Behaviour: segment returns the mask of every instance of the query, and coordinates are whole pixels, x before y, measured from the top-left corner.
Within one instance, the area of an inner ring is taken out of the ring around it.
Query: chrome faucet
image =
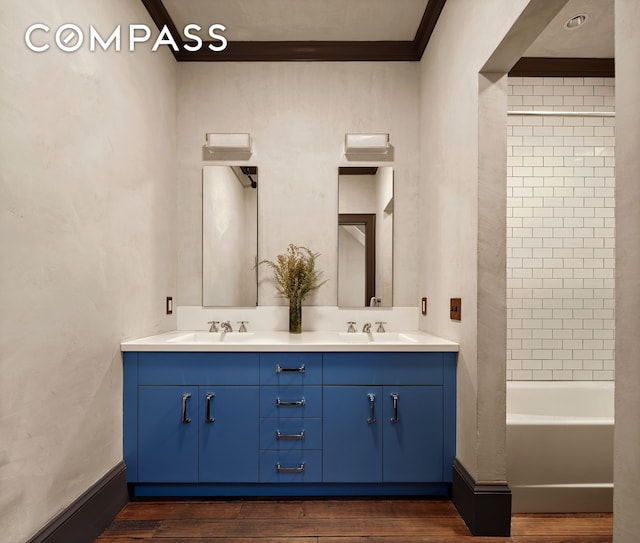
[[[221,323],[221,327],[224,333],[225,332],[233,332],[232,325],[231,327],[230,321],[226,321],[226,322]]]
[[[355,333],[356,331],[355,324],[357,323],[354,321],[348,321],[347,324],[349,325],[347,331],[347,333]]]
[[[219,331],[217,327],[217,326],[219,323],[219,321],[210,321],[207,323],[211,325],[209,331],[210,332],[217,332]]]
[[[371,323],[365,323],[362,330],[363,333],[370,333],[371,331]]]
[[[378,321],[376,323],[378,326],[376,332],[378,333],[382,333],[386,332],[385,327],[384,329],[384,324],[388,324],[386,322]]]
[[[238,321],[238,324],[240,324],[240,326],[238,330],[238,332],[242,333],[246,333],[247,331],[246,324],[248,324],[248,321]]]

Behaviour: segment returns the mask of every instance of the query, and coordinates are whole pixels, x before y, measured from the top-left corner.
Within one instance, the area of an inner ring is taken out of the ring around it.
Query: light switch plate
[[[450,298],[450,320],[456,320],[461,321],[461,298]]]

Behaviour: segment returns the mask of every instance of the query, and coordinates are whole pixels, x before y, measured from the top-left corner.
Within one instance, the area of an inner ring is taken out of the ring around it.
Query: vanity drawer
[[[182,352],[142,352],[138,355],[138,385],[145,385],[257,385],[259,381],[259,357],[257,353],[204,353]]]
[[[265,385],[318,385],[322,384],[322,353],[260,353],[260,384]]]
[[[325,353],[323,364],[323,384],[328,385],[400,385],[404,384],[419,385],[442,385],[444,380],[444,360],[443,353],[401,352],[363,352],[361,353]]]
[[[260,450],[287,450],[322,449],[322,420],[318,418],[280,418],[278,419],[262,419],[260,422]]]
[[[260,389],[260,417],[265,418],[296,418],[303,417],[320,418],[322,415],[322,386],[262,386]]]
[[[310,483],[321,482],[321,453],[318,449],[311,451],[261,451],[260,456],[260,482],[267,483]]]

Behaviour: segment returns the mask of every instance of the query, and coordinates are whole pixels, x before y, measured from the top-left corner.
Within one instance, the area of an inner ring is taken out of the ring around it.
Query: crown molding
[[[185,42],[176,27],[162,0],[141,0],[159,30],[166,25],[180,48],[179,52],[170,49],[178,62],[275,62],[298,61],[417,61],[421,59],[447,0],[429,0],[414,39],[410,41],[229,41],[226,49],[218,52],[210,50],[206,45],[214,42],[206,42],[200,50],[191,52],[184,49]],[[575,58],[523,57],[512,67],[509,76],[544,77],[615,77],[615,59],[606,58]]]
[[[159,30],[166,25],[181,50],[172,52],[178,62],[271,62],[294,61],[419,61],[431,36],[446,0],[429,0],[414,39],[405,41],[229,41],[225,50],[216,52],[209,49],[206,42],[198,51],[190,52],[184,49],[184,42],[162,0],[141,0]]]

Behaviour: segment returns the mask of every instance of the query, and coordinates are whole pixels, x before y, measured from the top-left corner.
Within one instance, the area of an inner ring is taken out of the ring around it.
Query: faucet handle
[[[348,328],[347,333],[354,333],[356,332],[356,328],[355,327],[356,321],[348,321],[347,324],[348,324]]]
[[[211,325],[209,331],[210,332],[218,332],[218,330],[217,325],[221,322],[217,321],[208,321],[208,324]]]
[[[238,330],[238,332],[242,333],[247,332],[247,329],[245,325],[249,323],[249,321],[237,321],[238,324],[240,324],[240,326]]]
[[[386,332],[384,325],[388,323],[386,322],[380,321],[376,321],[378,322],[374,323],[378,325],[376,332],[377,330],[377,333],[382,333]]]

